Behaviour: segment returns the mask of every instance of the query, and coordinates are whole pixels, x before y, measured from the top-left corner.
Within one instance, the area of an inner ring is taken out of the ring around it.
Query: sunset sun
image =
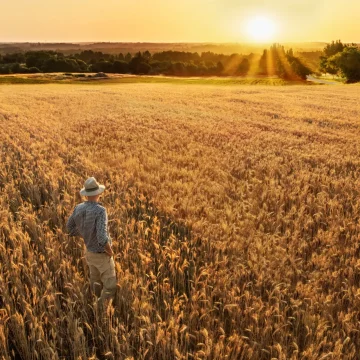
[[[268,41],[273,41],[275,36],[277,32],[277,26],[275,22],[271,19],[265,16],[257,16],[248,20],[246,24],[246,32],[248,37],[253,41],[259,42]]]

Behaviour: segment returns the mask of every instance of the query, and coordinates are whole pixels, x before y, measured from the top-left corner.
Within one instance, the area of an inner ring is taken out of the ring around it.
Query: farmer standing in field
[[[105,186],[99,184],[94,177],[90,177],[85,181],[84,186],[80,191],[80,195],[85,196],[88,200],[77,205],[67,222],[67,229],[70,236],[81,236],[84,240],[86,247],[85,257],[90,271],[90,279],[91,287],[99,300],[100,304],[103,304],[105,300],[114,299],[117,283],[113,253],[111,246],[112,242],[108,232],[108,221],[106,209],[99,203],[100,194],[104,192]]]

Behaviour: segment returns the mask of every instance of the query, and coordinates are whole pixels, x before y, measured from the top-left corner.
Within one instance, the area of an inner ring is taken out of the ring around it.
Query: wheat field
[[[141,83],[101,85],[1,85],[0,93],[0,359],[242,359],[261,360],[360,359],[360,95],[358,86],[217,86]],[[66,235],[65,224],[75,204],[81,201],[78,192],[87,176],[94,176],[108,188],[101,200],[108,211],[110,232],[113,239],[118,283],[117,299],[101,314],[91,293],[82,240]]]

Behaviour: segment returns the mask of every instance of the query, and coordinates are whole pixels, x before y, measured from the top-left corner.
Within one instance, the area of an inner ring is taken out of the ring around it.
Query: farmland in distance
[[[360,105],[359,86],[214,86],[149,83],[145,84],[73,85],[4,85],[0,87],[0,332],[0,357],[30,359],[97,358],[140,359],[358,359],[360,351],[359,321],[360,297],[360,198]],[[113,307],[109,307],[105,318],[100,316],[90,292],[82,241],[66,236],[65,223],[75,204],[80,201],[78,192],[87,176],[94,176],[108,187],[102,201],[108,210],[110,232],[114,240],[118,278],[118,293]]]

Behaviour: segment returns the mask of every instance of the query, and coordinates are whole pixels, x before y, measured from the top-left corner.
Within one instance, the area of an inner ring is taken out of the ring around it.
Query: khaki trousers
[[[104,300],[114,299],[117,287],[117,282],[115,270],[115,266],[114,259],[105,253],[95,253],[86,251],[85,256],[90,272],[90,279],[91,287],[97,297],[102,304],[104,303]]]

